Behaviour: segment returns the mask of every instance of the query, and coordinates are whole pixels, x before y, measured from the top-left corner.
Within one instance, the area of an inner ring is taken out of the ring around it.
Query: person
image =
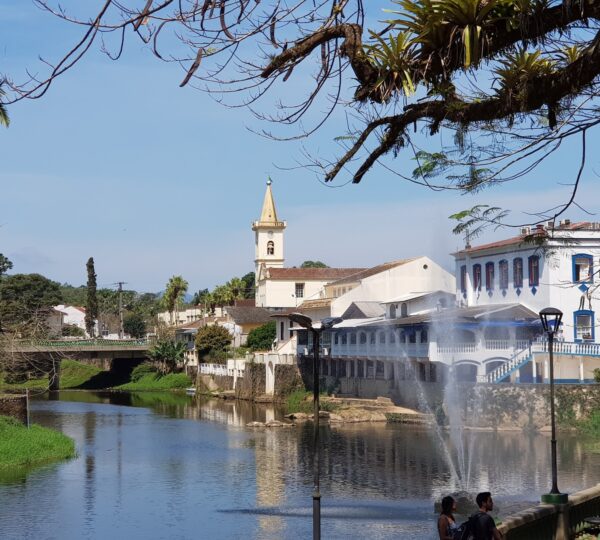
[[[454,540],[454,531],[458,528],[454,516],[454,512],[456,512],[456,502],[452,496],[445,496],[441,502],[441,512],[438,521],[438,526],[439,540]]]
[[[493,510],[493,500],[490,492],[481,492],[476,497],[476,503],[479,508],[479,511],[471,517],[473,538],[476,540],[502,540],[503,536],[497,529],[494,520],[488,513]]]

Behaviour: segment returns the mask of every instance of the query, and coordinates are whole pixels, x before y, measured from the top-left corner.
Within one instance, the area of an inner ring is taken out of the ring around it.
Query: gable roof
[[[351,275],[345,276],[330,284],[331,285],[338,285],[340,284],[356,282],[371,276],[397,267],[416,260],[418,258],[411,258],[407,259],[403,259],[385,263],[369,268],[360,270]]]
[[[271,321],[271,317],[272,313],[265,308],[252,306],[227,306],[223,308],[227,314],[231,317],[236,324],[263,324]]]
[[[317,281],[333,281],[344,278],[350,275],[355,274],[364,270],[364,268],[276,268],[270,267],[265,269],[265,278],[273,280],[294,280]]]
[[[437,294],[441,294],[446,295],[450,297],[454,297],[455,293],[447,292],[449,291],[439,290],[423,292],[411,292],[394,298],[389,300],[384,301],[383,304],[387,304],[401,302],[406,302],[412,300]]]
[[[379,302],[371,301],[358,301],[356,302],[352,302],[350,305],[341,316],[344,320],[349,319],[360,319],[380,317],[384,315],[385,311],[381,304]]]
[[[316,299],[306,300],[299,305],[296,311],[302,311],[306,310],[323,308],[330,307],[331,303],[333,299],[331,298],[320,298]]]

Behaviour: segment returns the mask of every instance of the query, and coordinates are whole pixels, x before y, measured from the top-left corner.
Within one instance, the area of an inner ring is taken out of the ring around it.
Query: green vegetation
[[[202,289],[194,294],[192,302],[194,305],[198,305],[204,308],[209,312],[214,312],[216,306],[220,306],[233,305],[236,300],[251,299],[255,298],[255,272],[249,272],[240,278],[236,277],[231,278],[227,283],[215,287],[211,293],[208,289]]]
[[[595,382],[600,383],[600,368],[597,368],[593,370],[594,378]]]
[[[223,363],[227,356],[227,352],[231,343],[232,337],[228,330],[221,326],[217,325],[205,326],[199,329],[196,335],[195,342],[197,351],[201,359],[206,362]]]
[[[247,345],[252,351],[263,350],[271,350],[272,343],[276,336],[276,326],[274,320],[250,331],[247,338]]]
[[[9,269],[10,271],[13,267],[13,263],[6,257],[1,253],[0,254],[0,279]]]
[[[600,410],[594,410],[591,414],[587,419],[579,421],[577,425],[579,431],[586,435],[597,439],[600,438]]]
[[[186,347],[186,344],[181,342],[176,342],[170,339],[161,339],[147,352],[154,362],[157,369],[162,375],[166,375],[174,371],[177,367],[179,365],[183,364]]]
[[[124,317],[123,326],[124,332],[134,338],[143,338],[146,334],[146,323],[143,317],[140,313],[130,313]]]
[[[78,388],[95,376],[103,371],[98,367],[81,363],[74,360],[65,359],[61,362],[60,383],[60,389]],[[48,387],[48,377],[45,376],[20,382],[11,383],[7,383],[0,372],[0,389],[9,390],[25,389],[38,390],[46,390]]]
[[[180,390],[189,387],[193,384],[192,379],[187,375],[183,373],[172,373],[161,376],[158,372],[142,374],[135,382],[131,382],[115,388],[119,390],[136,391],[152,391],[175,390]]]
[[[0,415],[0,471],[17,467],[25,467],[74,457],[76,453],[73,440],[59,432],[33,424],[29,429],[13,418]]]
[[[83,338],[86,337],[85,331],[81,328],[73,324],[64,324],[62,328],[62,337],[79,337]]]
[[[309,260],[305,261],[301,264],[300,268],[330,268],[326,264],[320,261],[316,261]]]
[[[85,322],[86,330],[89,336],[95,337],[96,323],[99,313],[97,293],[97,283],[93,257],[90,257],[86,263],[87,275],[88,276],[87,283],[86,305]]]
[[[173,323],[173,313],[175,313],[175,321],[177,321],[179,310],[183,304],[186,293],[188,289],[188,282],[181,276],[172,276],[167,283],[165,292],[161,300],[164,307],[170,314],[171,323]]]
[[[312,393],[304,390],[296,390],[289,394],[286,400],[286,411],[288,414],[302,412],[302,413],[311,414],[313,413],[313,397]],[[333,412],[339,407],[331,402],[326,400],[320,399],[319,406],[319,410],[322,411]]]

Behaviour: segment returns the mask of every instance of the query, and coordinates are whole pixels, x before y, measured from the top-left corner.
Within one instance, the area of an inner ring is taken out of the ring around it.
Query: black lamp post
[[[321,536],[320,509],[320,504],[321,500],[320,489],[319,428],[319,367],[320,335],[323,330],[329,329],[344,320],[338,317],[330,317],[322,319],[319,328],[313,328],[311,317],[298,313],[292,313],[287,316],[291,321],[308,330],[313,334],[313,406],[314,415],[313,424],[314,428],[313,439],[313,540],[320,540]]]
[[[555,416],[554,381],[553,348],[554,334],[558,331],[561,321],[563,315],[561,311],[555,308],[544,308],[539,314],[544,331],[548,337],[548,347],[550,370],[550,402],[551,424],[551,445],[552,487],[550,493],[542,495],[542,502],[554,504],[564,504],[568,502],[568,495],[560,493],[557,483],[557,460],[556,439]]]

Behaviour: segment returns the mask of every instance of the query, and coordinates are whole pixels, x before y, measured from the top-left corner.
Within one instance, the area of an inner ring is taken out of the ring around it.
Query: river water
[[[312,450],[311,423],[291,429],[253,430],[245,427],[247,422],[281,417],[281,411],[263,405],[166,394],[108,394],[68,391],[32,402],[32,421],[58,429],[76,439],[78,458],[29,471],[13,471],[0,477],[0,538],[5,539],[189,539],[307,539],[311,537]],[[322,535],[324,539],[434,539],[433,501],[457,488],[436,434],[431,429],[394,425],[323,427],[321,482],[323,512]],[[550,486],[550,438],[544,434],[501,433],[473,432],[471,491],[492,490],[500,515],[535,502]],[[600,454],[594,446],[569,433],[559,435],[559,488],[570,493],[600,482]]]

